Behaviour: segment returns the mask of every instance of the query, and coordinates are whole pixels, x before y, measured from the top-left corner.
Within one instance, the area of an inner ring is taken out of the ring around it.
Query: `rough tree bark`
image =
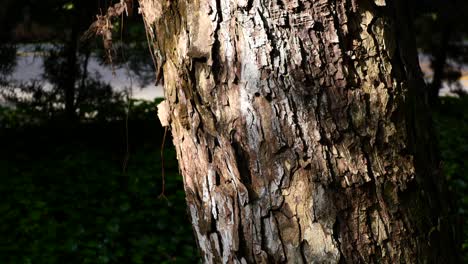
[[[187,205],[204,263],[449,263],[457,261],[456,247],[442,190],[439,164],[430,130],[423,83],[412,38],[408,11],[404,1],[306,0],[140,0],[140,10],[144,18],[158,71],[162,68],[166,101],[160,106],[162,122],[170,125],[185,186]]]

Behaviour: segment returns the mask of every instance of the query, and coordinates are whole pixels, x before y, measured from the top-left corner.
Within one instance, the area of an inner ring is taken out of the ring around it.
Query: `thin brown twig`
[[[153,50],[153,49],[150,44],[150,37],[148,32],[150,29],[148,25],[144,16],[144,14],[142,14],[143,16],[143,20],[145,28],[145,32],[147,43],[148,48],[150,52],[151,58],[153,62],[154,70],[157,74],[157,67],[158,67]]]
[[[162,176],[162,190],[160,196],[159,194],[159,198],[163,198],[167,200],[168,200],[166,196],[165,195],[165,176],[164,157],[164,149],[166,137],[168,129],[168,128],[166,125],[164,132],[163,139],[161,145],[160,153],[161,157]]]
[[[130,81],[130,86],[127,90],[126,92],[127,96],[127,106],[125,120],[125,136],[126,152],[123,167],[124,172],[125,172],[127,167],[130,154],[129,149],[129,117],[131,106],[132,89],[133,85],[132,76],[129,68],[126,62],[125,64],[125,68],[129,77]],[[123,42],[123,32],[124,22],[123,13],[122,11],[121,17],[121,21],[120,40],[122,44]],[[124,50],[121,46],[121,49],[122,61],[126,61],[126,57],[124,51]]]

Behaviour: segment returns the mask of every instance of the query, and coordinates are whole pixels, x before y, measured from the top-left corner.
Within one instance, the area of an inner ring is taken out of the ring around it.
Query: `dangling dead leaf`
[[[105,15],[96,15],[96,21],[92,23],[88,29],[83,35],[80,40],[85,41],[95,36],[101,36],[103,41],[103,45],[105,50],[106,56],[107,61],[112,65],[112,30],[113,28],[112,23],[112,19],[121,15],[125,12],[128,16],[127,2],[129,1],[122,0],[114,5],[109,7]]]

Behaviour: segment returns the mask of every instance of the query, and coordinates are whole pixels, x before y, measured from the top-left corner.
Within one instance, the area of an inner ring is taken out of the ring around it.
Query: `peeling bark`
[[[451,228],[444,199],[438,160],[434,150],[427,113],[423,83],[411,37],[411,30],[404,1],[317,0],[313,1],[272,0],[139,0],[158,70],[163,70],[166,101],[163,107],[163,120],[170,125],[184,183],[188,208],[204,263],[457,263]]]

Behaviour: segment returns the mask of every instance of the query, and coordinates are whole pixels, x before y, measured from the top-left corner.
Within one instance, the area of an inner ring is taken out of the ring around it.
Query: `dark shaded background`
[[[112,66],[99,37],[84,42],[79,40],[98,14],[103,14],[110,5],[117,2],[109,0],[2,0],[0,11],[0,195],[0,263],[197,263],[199,259],[185,208],[183,186],[177,167],[174,149],[168,138],[163,149],[166,179],[165,198],[161,198],[162,184],[161,148],[164,132],[156,117],[156,106],[159,100],[147,101],[131,99],[130,89],[115,89],[89,70],[90,60],[97,60],[111,69],[124,69],[141,87],[155,81],[143,26],[136,1],[128,1],[129,15],[115,20],[113,32]],[[458,212],[457,218],[464,225],[468,208],[468,100],[463,83],[468,57],[468,28],[465,15],[468,5],[467,1],[420,0],[414,2],[414,25],[417,43],[422,59],[436,128],[445,172]],[[25,45],[34,49],[29,56],[36,56],[43,61],[43,72],[39,80],[12,81],[11,73],[21,71],[16,66],[17,56],[22,56]],[[466,227],[460,236],[463,241],[461,246],[467,261],[468,233]],[[439,97],[440,87],[450,88],[453,97]]]

